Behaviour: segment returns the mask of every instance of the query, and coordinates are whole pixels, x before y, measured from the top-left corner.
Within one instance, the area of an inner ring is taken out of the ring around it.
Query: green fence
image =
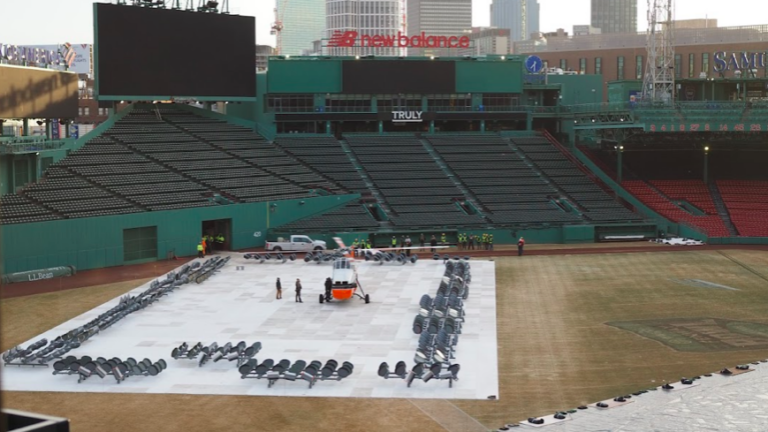
[[[263,246],[268,230],[301,219],[329,211],[359,197],[359,195],[343,195],[258,203],[228,205],[195,209],[154,212],[9,225],[0,226],[2,242],[2,260],[4,273],[18,272],[51,267],[73,265],[79,270],[122,265],[128,262],[152,259],[153,254],[158,260],[174,256],[190,256],[196,254],[196,248],[202,233],[203,221],[230,220],[231,232],[227,235],[234,250]],[[154,250],[147,242],[154,234],[155,240]]]

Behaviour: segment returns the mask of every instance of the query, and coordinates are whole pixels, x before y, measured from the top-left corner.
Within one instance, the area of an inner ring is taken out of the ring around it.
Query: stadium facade
[[[765,57],[719,54],[748,51],[752,40],[738,45],[704,45],[711,55],[709,67],[723,67],[723,75],[682,79],[676,106],[649,106],[633,102],[640,80],[615,80],[602,74],[542,75],[528,56],[493,55],[452,58],[382,57],[387,48],[370,46],[371,55],[342,57],[270,57],[267,71],[239,82],[176,82],[184,96],[194,87],[203,94],[202,101],[227,101],[226,114],[179,104],[146,104],[148,91],[130,81],[118,80],[94,90],[95,97],[112,104],[109,118],[86,136],[41,141],[27,137],[0,138],[2,257],[6,273],[68,264],[84,269],[192,255],[202,234],[222,233],[231,249],[259,247],[271,236],[300,233],[327,240],[337,235],[348,241],[362,237],[382,245],[396,234],[445,233],[448,242],[455,243],[459,234],[493,233],[497,243],[513,243],[520,235],[533,243],[571,243],[654,238],[662,231],[715,242],[764,242],[768,227],[758,214],[768,203],[760,144],[768,127],[768,111],[762,101],[768,81],[764,74],[735,76],[728,66],[761,66]],[[61,94],[60,112],[9,114],[6,118],[75,118],[77,87]],[[97,84],[107,69],[97,43],[94,50]],[[253,60],[253,47],[245,43],[240,49]],[[68,75],[61,75],[55,81],[66,85]],[[244,33],[251,33],[250,23],[242,22]],[[243,64],[241,70],[255,70],[255,64]],[[116,113],[120,101],[132,103]]]

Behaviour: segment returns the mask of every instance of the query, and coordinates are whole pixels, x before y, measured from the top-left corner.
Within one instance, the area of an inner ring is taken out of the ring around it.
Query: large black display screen
[[[450,94],[455,92],[456,82],[455,62],[449,61],[430,60],[426,61],[394,60],[379,61],[363,59],[344,61],[342,69],[343,75],[343,93],[372,94],[392,94],[407,93],[430,94]]]
[[[158,96],[191,97],[195,96],[256,97],[255,34],[255,18],[251,17],[98,3],[93,6],[96,23],[96,76],[99,96]]]

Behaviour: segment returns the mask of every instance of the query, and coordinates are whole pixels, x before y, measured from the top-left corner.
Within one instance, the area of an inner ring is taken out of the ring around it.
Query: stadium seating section
[[[717,180],[716,184],[729,213],[733,223],[740,235],[754,237],[768,237],[768,181],[721,180]]]
[[[442,226],[463,227],[501,225],[625,222],[640,219],[597,185],[557,147],[539,135],[509,140],[496,135],[436,135],[423,138],[415,135],[350,135],[340,141],[332,137],[281,137],[270,143],[249,129],[171,106],[158,106],[153,109],[135,107],[102,134],[48,168],[40,182],[26,186],[16,194],[3,196],[0,205],[3,224],[155,211],[307,197],[312,191],[328,194],[360,193],[364,199],[337,210],[293,223],[285,228],[317,231],[376,230],[382,227],[415,228]]]
[[[723,220],[718,214],[708,188],[702,181],[690,180],[653,181],[649,184],[641,180],[630,180],[622,183],[623,187],[642,201],[652,209],[673,222],[684,223],[699,228],[709,236],[716,237],[726,237],[730,234]],[[693,209],[684,209],[687,204],[693,205]],[[701,214],[696,214],[690,210],[700,210]]]

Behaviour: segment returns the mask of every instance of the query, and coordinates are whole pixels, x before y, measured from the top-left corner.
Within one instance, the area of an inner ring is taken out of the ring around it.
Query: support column
[[[331,121],[326,121],[326,134],[331,135],[332,133]]]
[[[526,130],[530,131],[533,130],[533,117],[532,113],[528,112],[526,115]]]
[[[434,134],[435,132],[435,124],[434,120],[433,120],[429,122],[429,134]]]
[[[703,174],[703,181],[706,185],[708,182],[708,160],[709,148],[707,145],[704,149],[704,153]]]
[[[29,119],[25,119],[24,118],[22,128],[23,126],[22,132],[22,136],[28,136],[30,135],[29,124]]]
[[[383,121],[378,121],[378,131],[380,135],[384,134]]]
[[[46,135],[46,139],[52,139],[52,123],[50,119],[46,119],[45,122]]]
[[[480,125],[480,132],[483,133],[485,132],[485,128],[486,124],[485,125],[485,120],[481,120]]]
[[[617,149],[617,181],[620,185],[622,183],[623,175],[623,149],[624,149],[622,145],[620,145]]]

